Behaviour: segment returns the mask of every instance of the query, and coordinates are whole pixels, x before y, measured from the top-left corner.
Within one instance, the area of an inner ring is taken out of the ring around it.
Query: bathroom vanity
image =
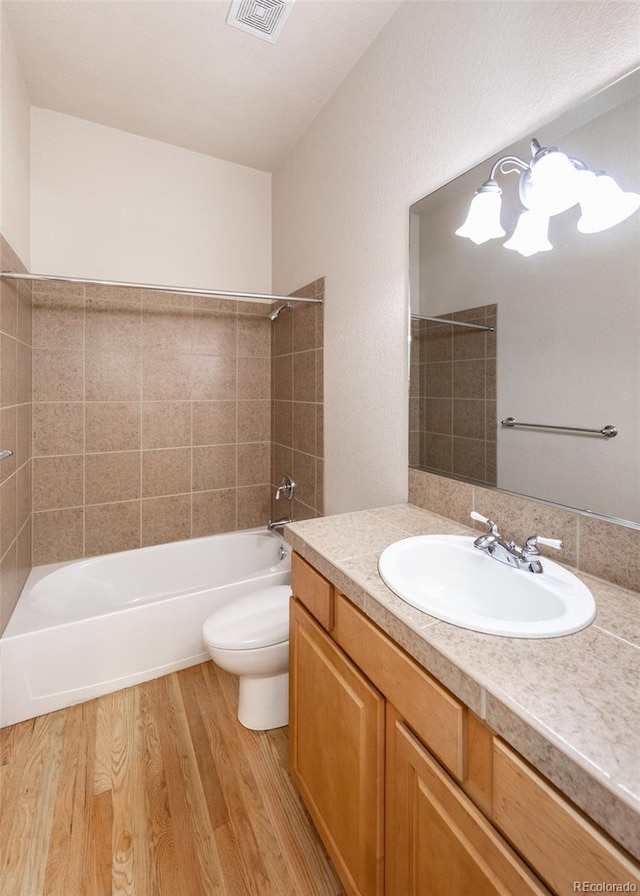
[[[407,504],[296,523],[284,533],[293,548],[290,644],[290,771],[349,896],[435,896],[567,894],[606,884],[640,890],[640,795],[635,771],[638,759],[638,595],[582,575],[595,597],[599,613],[591,627],[575,635],[538,641],[496,637],[456,628],[417,611],[395,596],[378,577],[377,558],[387,543],[419,533],[470,534],[464,527]],[[629,625],[630,641],[620,636],[620,619]]]

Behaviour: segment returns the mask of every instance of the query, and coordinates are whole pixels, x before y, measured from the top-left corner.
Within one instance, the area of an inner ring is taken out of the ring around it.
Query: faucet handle
[[[475,511],[470,511],[470,517],[476,521],[480,522],[489,526],[490,530],[489,534],[497,538],[501,538],[501,535],[499,531],[498,524],[492,520],[486,517]]]
[[[528,538],[525,542],[522,549],[522,556],[539,556],[538,545],[542,545],[548,547],[558,550],[562,550],[564,547],[564,542],[561,540],[542,537],[542,536],[535,535]]]

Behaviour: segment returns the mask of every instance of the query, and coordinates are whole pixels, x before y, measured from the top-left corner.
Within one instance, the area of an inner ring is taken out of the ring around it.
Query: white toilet
[[[289,585],[264,587],[231,601],[212,613],[206,620],[202,628],[203,639],[213,661],[223,669],[239,676],[239,696],[238,719],[246,727],[253,730],[263,730],[285,726],[288,722],[289,600],[291,593]]]

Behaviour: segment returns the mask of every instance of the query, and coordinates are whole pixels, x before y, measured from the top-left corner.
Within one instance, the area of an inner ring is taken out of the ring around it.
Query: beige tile
[[[192,537],[198,537],[223,533],[236,530],[236,489],[230,488],[212,491],[194,492],[193,497],[193,504]]]
[[[80,351],[75,351],[40,349],[34,349],[33,354],[33,401],[81,401],[84,396],[84,354]]]
[[[274,490],[281,481],[284,473],[292,473],[293,467],[293,451],[291,447],[282,445],[277,443],[272,443],[272,464],[271,483]]]
[[[270,497],[270,490],[268,485],[259,485],[237,488],[237,501],[238,529],[247,529],[266,525],[269,519]]]
[[[315,453],[317,457],[324,457],[324,404],[316,404],[316,449]]]
[[[84,298],[71,296],[65,297],[57,296],[35,295],[33,303],[33,326],[32,331],[33,347],[40,348],[74,350],[78,351],[82,350],[84,342]]]
[[[194,311],[193,319],[192,350],[194,354],[203,355],[217,355],[235,359],[237,353],[238,323],[236,313],[225,310],[217,311],[211,311],[203,309],[198,309]]]
[[[239,401],[237,407],[237,439],[238,443],[253,441],[269,441],[271,437],[271,402],[267,400],[260,400],[256,401]],[[194,422],[195,420],[195,405],[194,407]],[[194,425],[194,437],[195,435],[195,423]]]
[[[141,358],[139,352],[135,350],[127,351],[92,351],[87,351],[85,362],[85,397],[87,401],[134,401],[140,399],[141,389]]]
[[[279,444],[293,447],[293,402],[283,401],[275,401],[273,404],[273,441]]]
[[[427,432],[424,436],[421,443],[421,465],[445,472],[451,473],[453,468],[453,440],[450,436]]]
[[[474,489],[472,485],[422,471],[409,470],[409,501],[416,505],[434,513],[465,524],[469,525],[469,514],[472,509],[485,513],[480,507],[474,507]]]
[[[84,508],[67,509],[41,512],[34,513],[32,517],[33,527],[33,562],[34,566],[76,559],[83,557]]]
[[[293,353],[293,314],[289,311],[283,311],[276,321],[272,322],[272,347],[274,356]],[[274,310],[282,303],[279,302],[274,304]]]
[[[84,502],[84,459],[82,455],[69,455],[57,457],[39,457],[33,459],[33,510],[38,511],[59,509],[69,507],[81,506]]]
[[[174,355],[158,352],[156,353],[145,353],[142,358],[142,396],[144,400],[189,400],[191,396],[191,376],[192,360],[190,354]]]
[[[316,510],[319,515],[324,515],[324,463],[322,459],[317,459],[316,466]]]
[[[32,404],[24,404],[16,407],[17,449],[16,462],[19,467],[25,463],[32,453]]]
[[[243,486],[263,484],[268,484],[270,480],[270,469],[271,447],[269,442],[262,443],[250,443],[238,445],[237,450],[237,486]]]
[[[54,403],[33,403],[33,450],[34,456],[43,455],[71,454],[83,452],[84,446],[84,407],[82,403],[52,402]]]
[[[142,449],[188,446],[191,442],[191,403],[170,401],[160,402],[150,402],[144,401],[142,405]]]
[[[453,388],[453,369],[451,364],[447,362],[434,362],[423,365],[426,378],[425,385],[425,397],[430,398],[447,398],[451,397]]]
[[[316,450],[316,408],[315,404],[295,401],[293,404],[293,447],[295,450],[314,455]]]
[[[228,357],[209,355],[194,355],[192,359],[192,399],[197,400],[235,400],[237,389],[237,375],[236,362]]]
[[[19,597],[19,590],[17,563],[17,545],[15,542],[9,551],[5,554],[0,563],[0,635],[3,632],[7,624]]]
[[[237,419],[237,405],[235,401],[220,401],[206,402],[194,401],[193,406],[193,445],[211,445],[229,443],[235,443],[236,439]]]
[[[296,451],[293,451],[293,477],[296,484],[296,497],[304,504],[312,508],[316,508],[317,504],[316,499],[316,457]]]
[[[424,402],[424,430],[445,435],[451,435],[453,431],[453,406],[451,398],[426,398]]]
[[[15,339],[4,334],[0,335],[0,403],[3,407],[16,404],[17,388],[17,343]]]
[[[0,329],[3,333],[17,338],[18,304],[18,281],[4,280],[0,280]]]
[[[194,491],[207,491],[225,488],[232,488],[236,486],[236,445],[221,445],[220,446],[198,447],[193,447],[193,473],[192,486]]]
[[[14,473],[19,463],[25,460],[18,455],[17,407],[13,406],[8,408],[2,408],[0,411],[0,448],[3,450],[11,450],[14,454],[0,462],[0,483]]]
[[[135,287],[127,287],[107,286],[96,284],[85,284],[85,294],[87,299],[101,299],[107,301],[133,304],[138,306],[142,301],[142,296],[147,292]]]
[[[293,351],[299,352],[316,349],[319,345],[317,320],[318,316],[318,306],[314,305],[299,305],[295,307],[293,314]]]
[[[142,504],[142,542],[143,546],[182,540],[190,537],[191,529],[191,495],[179,495],[178,496],[143,499]]]
[[[85,498],[86,504],[94,504],[129,501],[141,498],[141,453],[137,451],[118,452],[87,454],[85,458]]]
[[[173,308],[183,311],[189,311],[193,306],[196,297],[175,292],[156,290],[142,290],[142,303],[145,310],[152,311],[155,309],[166,309]]]
[[[125,451],[139,449],[141,445],[140,412],[140,402],[88,402],[85,407],[85,428],[86,452]]]
[[[142,491],[143,497],[151,497],[180,494],[191,491],[191,448],[178,448],[174,449],[146,450],[142,452]]]
[[[43,295],[56,296],[66,300],[71,297],[83,297],[85,294],[85,288],[83,284],[51,280],[38,280],[33,282],[32,285],[34,300],[39,296]]]
[[[33,317],[32,304],[32,290],[31,283],[20,283],[18,290],[17,329],[17,338],[24,343],[30,345],[32,344]]]
[[[86,556],[99,555],[136,548],[140,546],[140,501],[129,501],[117,503],[87,506],[85,510],[85,548]]]
[[[269,358],[238,358],[238,376],[237,393],[239,399],[251,399],[255,400],[271,398],[271,364]]]
[[[485,440],[480,440],[456,437],[454,436],[452,442],[453,451],[452,458],[452,471],[455,475],[481,482],[485,482]]]
[[[14,474],[0,486],[0,556],[4,555],[16,537],[17,533],[17,476]]]
[[[314,402],[316,399],[316,351],[308,351],[294,354],[293,359],[293,397],[295,401]]]
[[[142,317],[142,347],[145,354],[157,352],[175,355],[187,354],[191,353],[192,327],[192,316],[190,308],[182,310],[174,308],[153,307],[145,306]]]
[[[579,569],[634,591],[640,591],[640,530],[635,529],[606,521],[577,514],[579,533]]]
[[[19,532],[17,540],[17,569],[18,583],[17,581],[18,592],[21,591],[31,570],[32,544],[32,526],[31,517],[30,515],[25,524]]]
[[[292,400],[293,396],[293,362],[294,356],[291,354],[275,357],[272,368],[274,377],[272,393],[275,400]]]
[[[271,334],[272,322],[265,316],[240,314],[238,318],[238,336],[237,355],[243,357],[258,357],[269,358],[271,354]]]
[[[85,307],[85,346],[87,351],[109,351],[115,348],[121,351],[127,349],[139,349],[141,338],[141,313],[139,307],[131,303],[100,299],[87,299]]]
[[[29,403],[32,399],[32,351],[30,347],[18,342],[17,345],[17,354],[16,361],[17,365],[16,374],[16,399],[17,403]]]
[[[486,402],[481,400],[465,399],[453,399],[453,435],[468,439],[485,439],[485,420]]]

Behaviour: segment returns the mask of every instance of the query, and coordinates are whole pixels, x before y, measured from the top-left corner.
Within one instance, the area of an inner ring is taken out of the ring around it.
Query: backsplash
[[[0,633],[4,630],[31,567],[31,355],[32,333],[31,286],[28,282],[1,280],[0,285],[0,449],[10,449],[14,455],[0,462]],[[0,262],[3,270],[25,272],[25,267],[6,241],[0,235]]]
[[[409,502],[432,512],[464,524],[478,528],[484,527],[469,520],[469,511],[474,510],[499,522],[504,535],[519,542],[533,534],[562,539],[566,545],[560,554],[541,548],[542,552],[582,571],[636,592],[640,591],[640,530],[561,507],[409,468]]]

